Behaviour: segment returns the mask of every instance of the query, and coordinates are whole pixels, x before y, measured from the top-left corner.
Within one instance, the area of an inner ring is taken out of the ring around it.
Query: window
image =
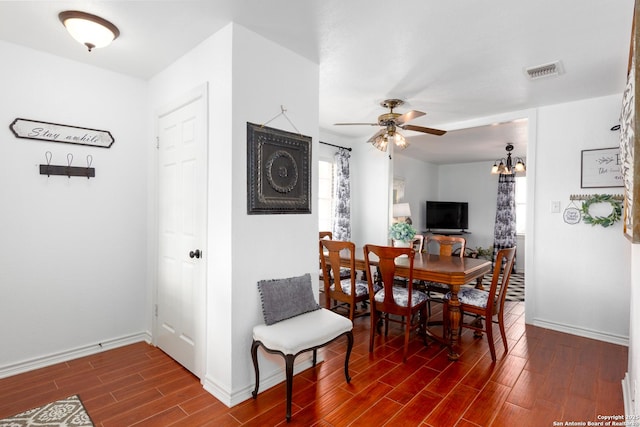
[[[526,201],[527,197],[526,192],[526,176],[520,176],[515,178],[515,192],[516,226],[516,234],[525,234],[526,224]]]
[[[333,204],[333,173],[334,165],[332,161],[326,160],[319,160],[319,175],[318,198],[318,209],[319,231],[332,231],[332,220],[333,214],[332,210]]]

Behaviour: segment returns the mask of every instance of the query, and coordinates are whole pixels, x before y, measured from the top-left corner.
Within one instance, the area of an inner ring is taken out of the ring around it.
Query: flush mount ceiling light
[[[90,52],[94,48],[104,47],[108,45],[119,36],[120,32],[116,26],[110,22],[100,17],[87,13],[79,11],[64,11],[58,14],[60,20],[74,39],[87,47]]]
[[[491,174],[501,174],[508,175],[513,174],[517,172],[522,172],[526,171],[526,167],[523,159],[519,157],[515,157],[514,159],[516,163],[514,167],[513,162],[511,155],[511,152],[514,148],[513,144],[508,143],[505,148],[508,154],[506,159],[504,158],[496,160],[491,170]]]

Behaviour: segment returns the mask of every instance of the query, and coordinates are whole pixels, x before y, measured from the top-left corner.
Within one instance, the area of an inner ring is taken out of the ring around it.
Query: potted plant
[[[389,236],[394,242],[394,246],[411,246],[411,242],[415,236],[417,232],[412,226],[412,225],[405,222],[398,222],[393,224],[392,224],[389,230]],[[396,244],[396,242],[401,243],[403,244]]]
[[[487,248],[483,248],[479,246],[475,249],[477,259],[478,258],[480,258],[488,260],[492,260],[493,254],[493,245],[491,245]]]

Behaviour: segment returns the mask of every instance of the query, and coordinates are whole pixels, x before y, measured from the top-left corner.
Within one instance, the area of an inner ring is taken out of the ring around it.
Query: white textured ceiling
[[[332,126],[337,122],[374,122],[384,110],[378,103],[385,98],[401,98],[408,102],[398,112],[414,109],[428,113],[410,124],[451,130],[454,123],[547,105],[623,92],[626,73],[634,0],[546,0],[532,1],[496,0],[476,1],[397,0],[393,2],[378,0],[219,0],[187,1],[0,1],[0,39],[141,78],[150,78],[231,20],[320,64],[320,126],[330,132],[366,141],[377,129],[367,126]],[[520,156],[526,148],[526,121],[506,126],[490,126],[477,129],[451,132],[442,137],[405,132],[412,145],[404,154],[436,163],[484,160],[503,156],[505,143],[513,141]],[[89,53],[69,36],[56,17],[59,12],[73,9],[96,14],[117,24],[122,34],[111,46]],[[556,61],[562,61],[565,72],[557,77],[536,81],[527,79],[525,68]]]

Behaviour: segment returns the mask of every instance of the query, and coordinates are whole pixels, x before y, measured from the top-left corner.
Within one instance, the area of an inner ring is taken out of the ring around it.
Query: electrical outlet
[[[560,213],[560,201],[552,201],[551,204],[551,213]]]

